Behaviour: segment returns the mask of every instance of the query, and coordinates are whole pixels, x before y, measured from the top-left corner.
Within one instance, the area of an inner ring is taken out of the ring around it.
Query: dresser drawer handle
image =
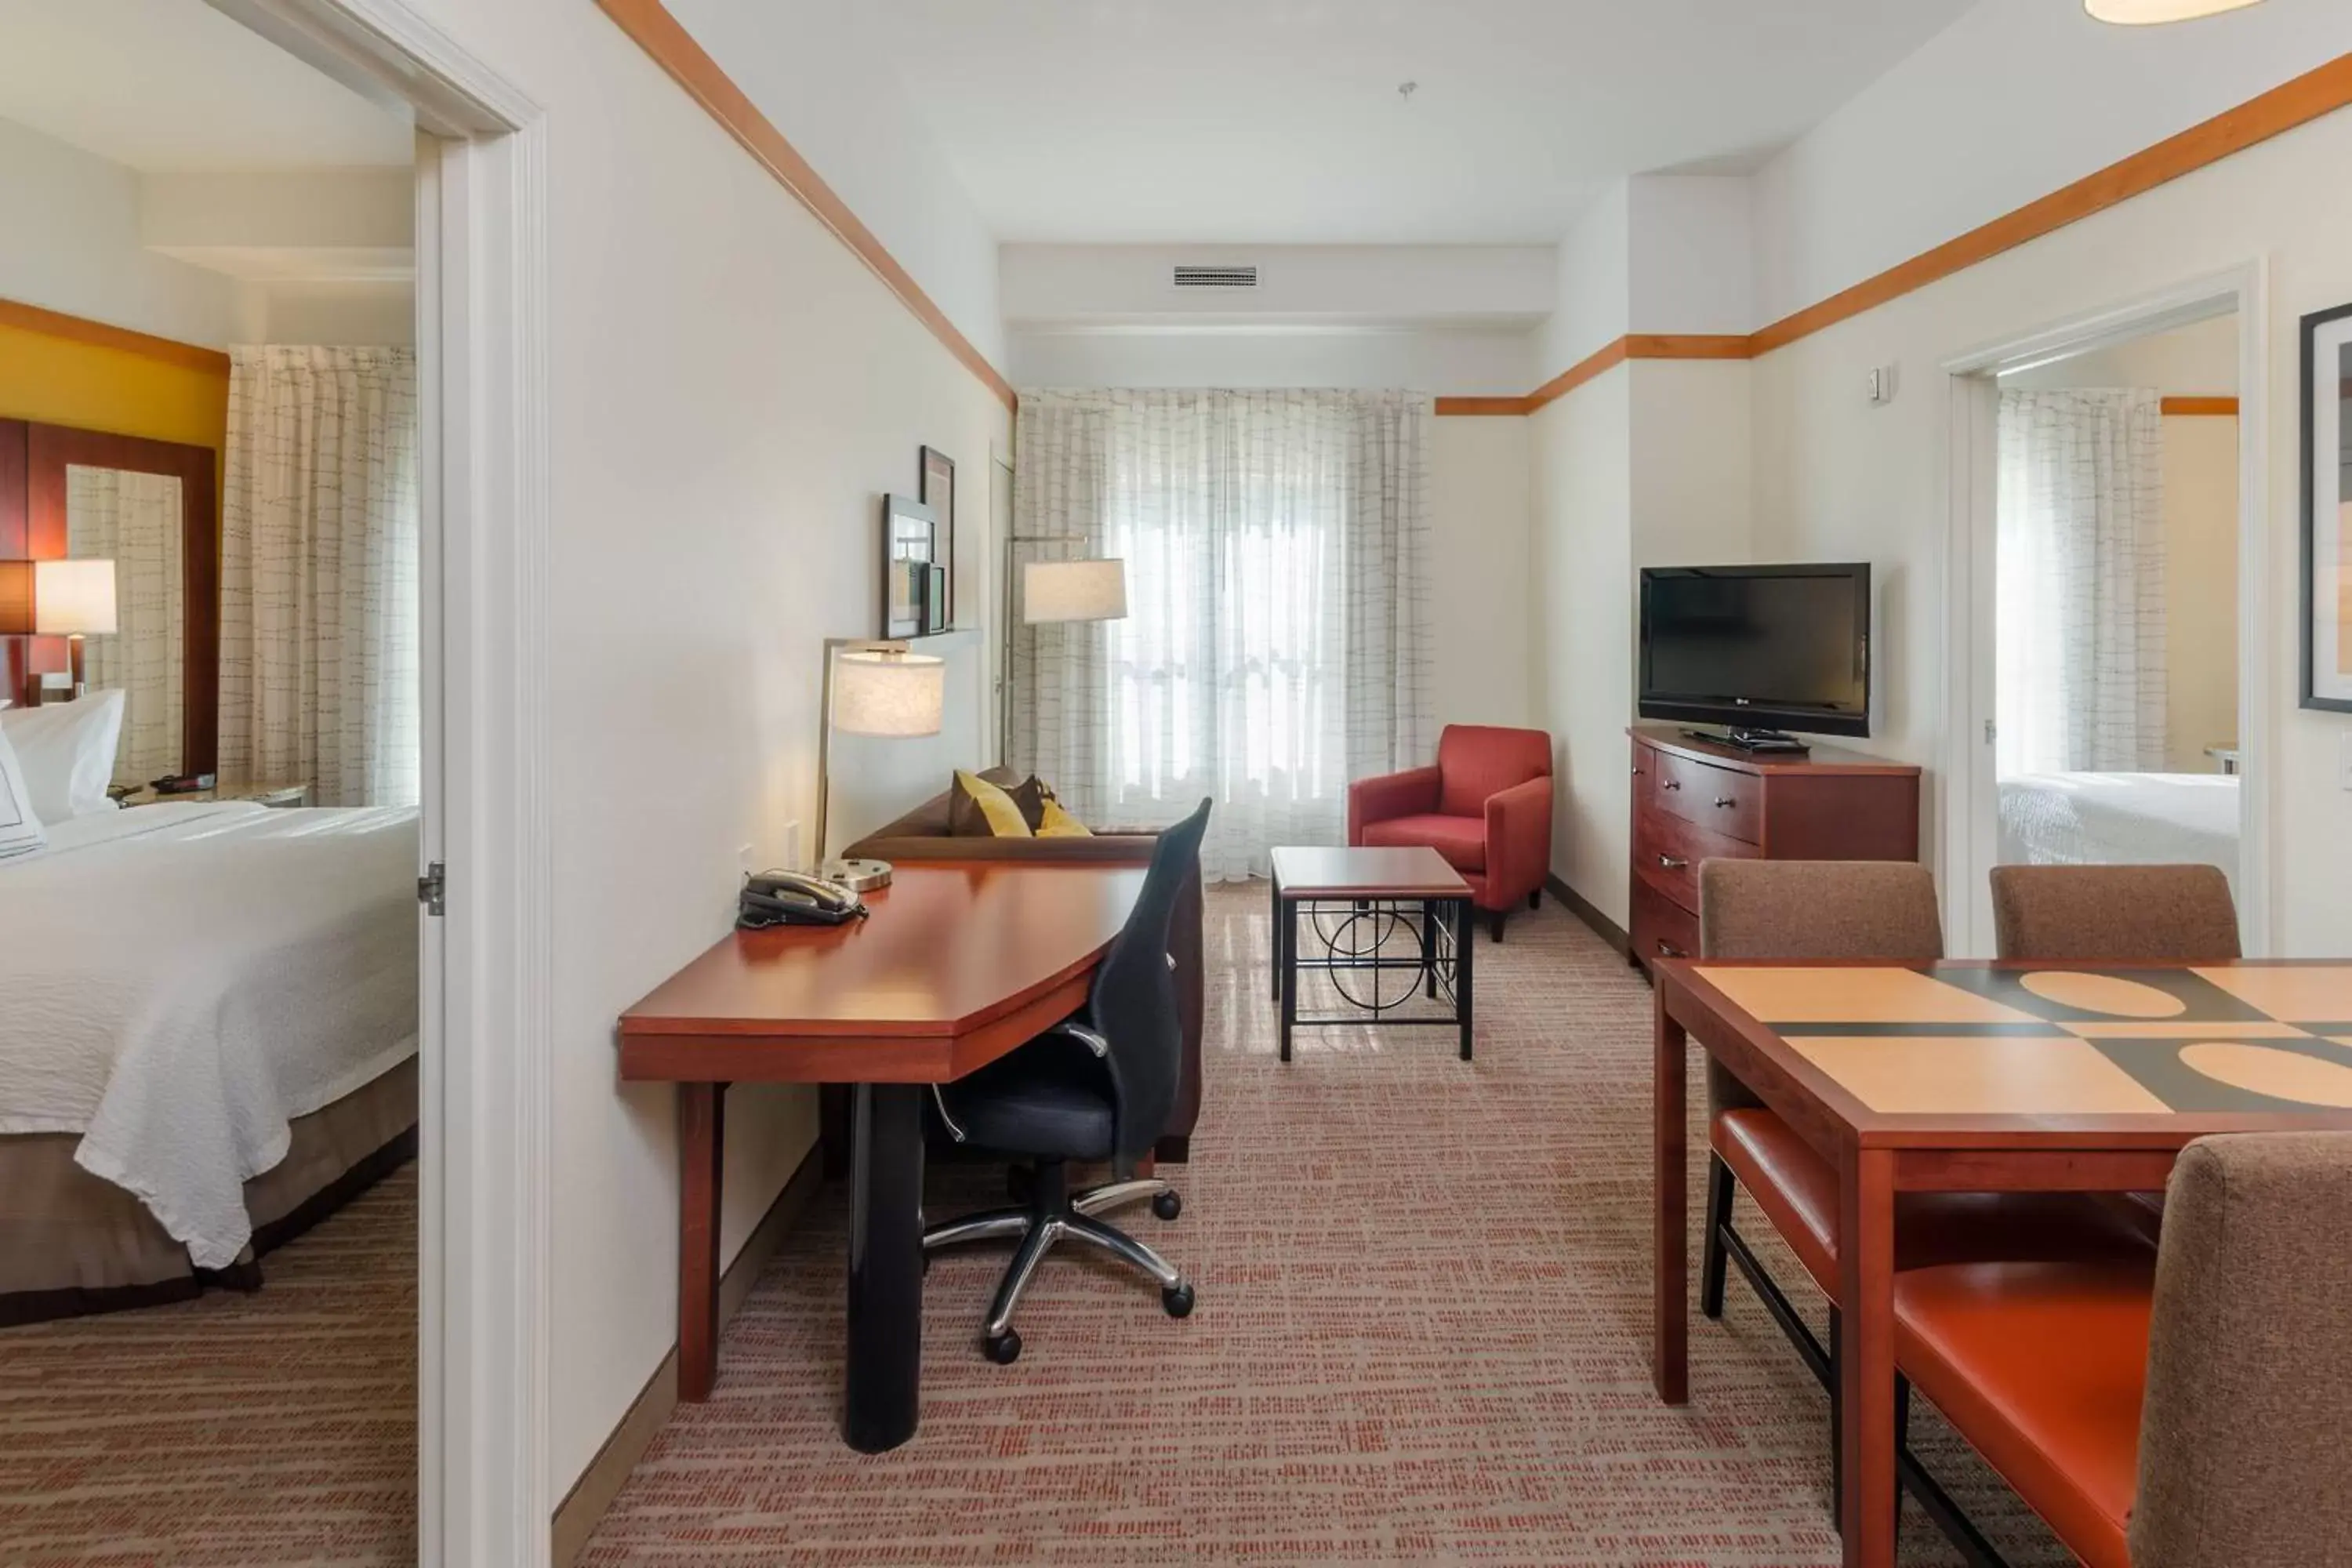
[[[1671,791],[1679,791],[1683,787],[1680,780],[1669,778],[1662,780],[1661,788]]]
[[[1660,956],[1670,958],[1683,958],[1687,956],[1686,952],[1664,939],[1656,939],[1656,945]]]
[[[1687,859],[1675,858],[1660,852],[1656,857],[1657,863],[1663,869],[1676,870],[1686,868],[1689,864]]]
[[[1717,808],[1734,808],[1738,804],[1734,797],[1718,797],[1713,802]]]

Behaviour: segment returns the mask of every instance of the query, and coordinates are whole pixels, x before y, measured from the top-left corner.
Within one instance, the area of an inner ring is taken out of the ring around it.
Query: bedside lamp
[[[942,725],[945,662],[938,657],[910,653],[905,642],[835,638],[825,641],[818,761],[819,784],[814,841],[819,877],[859,891],[887,885],[893,873],[889,862],[867,859],[835,860],[828,858],[828,812],[830,791],[830,742],[835,732],[872,737],[917,738],[939,734]]]
[[[84,638],[89,635],[111,635],[118,631],[115,561],[110,559],[37,560],[33,566],[34,635],[67,637],[68,644],[71,694],[77,700],[84,695]]]

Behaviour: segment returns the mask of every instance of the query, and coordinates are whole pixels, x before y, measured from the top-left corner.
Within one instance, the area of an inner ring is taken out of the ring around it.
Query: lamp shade
[[[945,663],[933,656],[868,651],[845,651],[836,656],[832,719],[835,727],[844,733],[882,737],[911,738],[939,734],[942,725]]]
[[[1123,559],[1089,559],[1061,562],[1025,563],[1023,575],[1024,621],[1029,624],[1115,620],[1127,616],[1126,578]]]
[[[110,559],[40,560],[34,564],[34,615],[36,634],[47,636],[106,635],[117,632],[116,563]]]
[[[2139,26],[2180,22],[2227,12],[2257,4],[2260,0],[2084,0],[2085,10],[2095,19],[2116,25]]]

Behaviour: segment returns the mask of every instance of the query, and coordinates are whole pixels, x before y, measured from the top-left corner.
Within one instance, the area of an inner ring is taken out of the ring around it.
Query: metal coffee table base
[[[1456,1028],[1461,1060],[1473,1060],[1474,956],[1473,908],[1470,899],[1311,899],[1286,897],[1278,877],[1273,880],[1274,997],[1280,1008],[1279,1059],[1291,1061],[1293,1031],[1299,1026],[1359,1026]],[[1298,975],[1318,971],[1330,974],[1342,997],[1357,1004],[1353,1012],[1303,1016],[1298,1011]],[[1417,995],[1451,1001],[1452,1016],[1392,1016]],[[1391,1000],[1381,987],[1384,976],[1402,971],[1415,972],[1421,982]],[[1301,956],[1301,924],[1313,926],[1320,954]],[[1353,993],[1342,975],[1369,978],[1369,998]]]

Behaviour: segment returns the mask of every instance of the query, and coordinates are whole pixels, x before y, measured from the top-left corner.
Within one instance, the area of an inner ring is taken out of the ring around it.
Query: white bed
[[[418,824],[415,809],[267,809],[247,803],[164,803],[50,825],[46,847],[0,867],[0,1134],[79,1133],[75,1163],[136,1195],[199,1268],[227,1268],[252,1235],[241,1186],[287,1156],[290,1123],[375,1080],[415,1053],[418,941],[414,897]]]
[[[2240,797],[2236,776],[2197,773],[2063,773],[2015,775],[1999,782],[2000,860],[2009,864],[2210,864],[2220,867],[2234,884],[2239,863]]]

